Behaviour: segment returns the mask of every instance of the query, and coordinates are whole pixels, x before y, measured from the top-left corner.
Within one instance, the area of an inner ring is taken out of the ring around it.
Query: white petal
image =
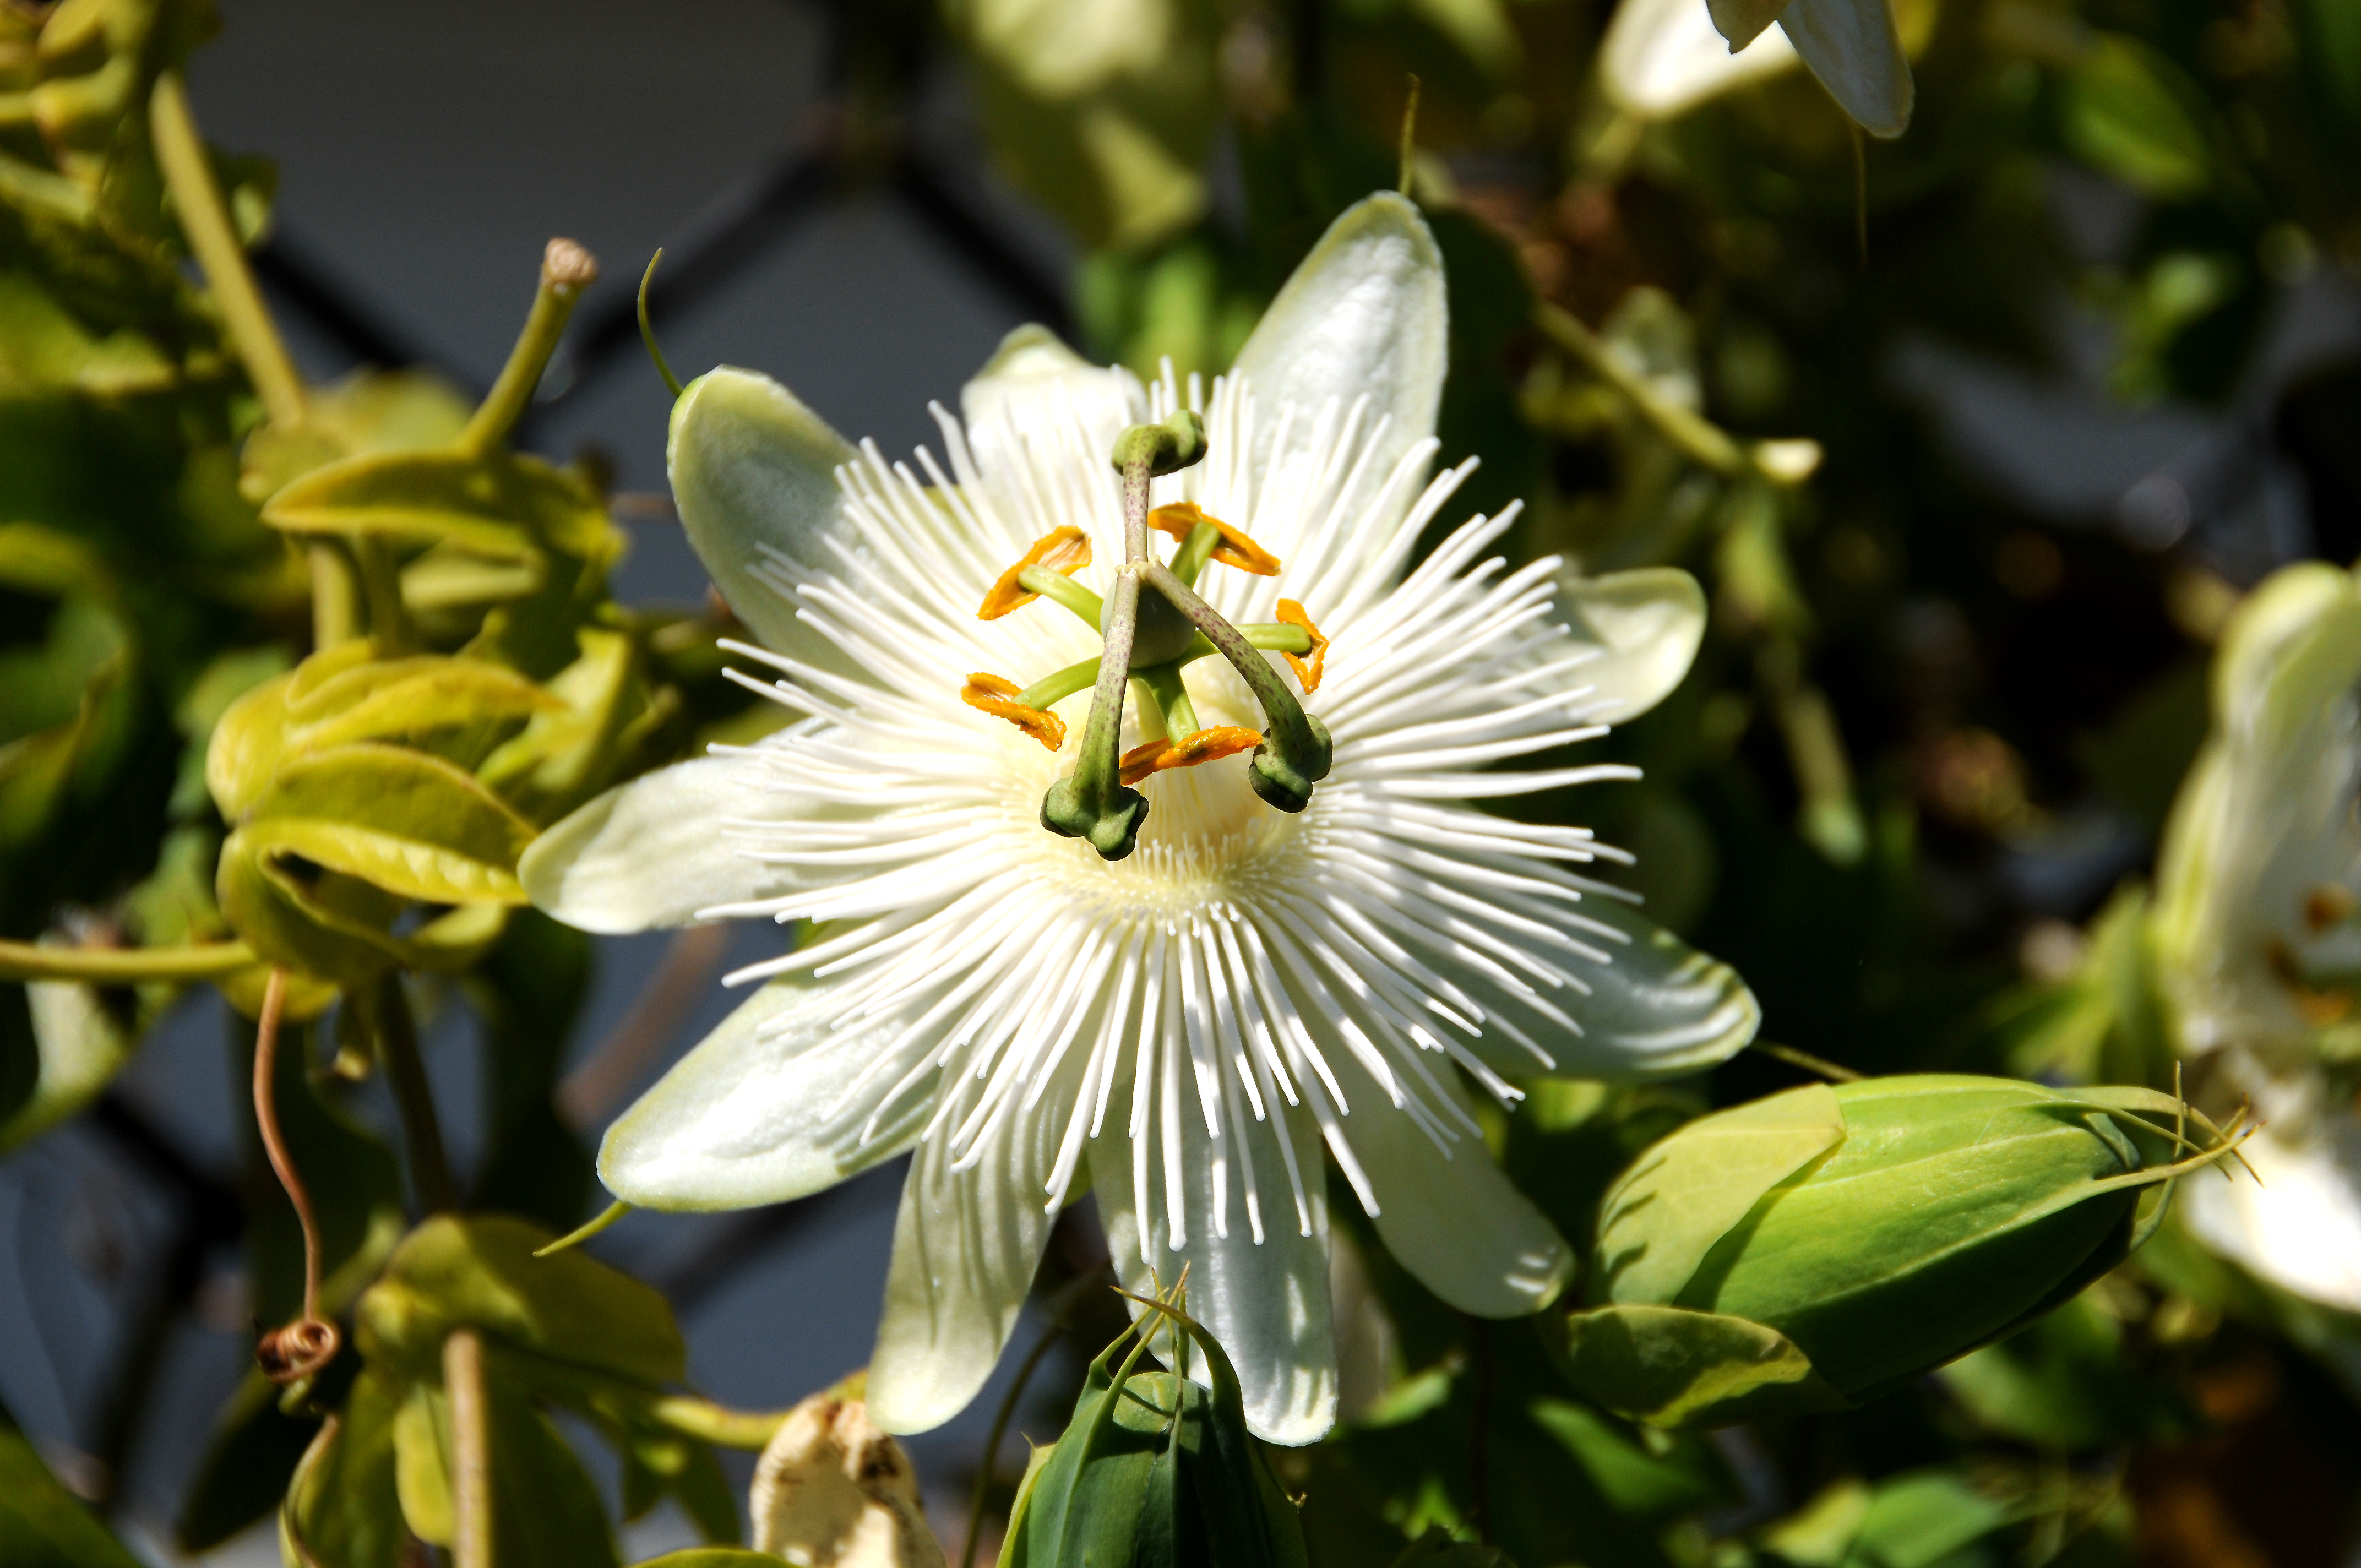
[[[904,1435],[932,1430],[964,1409],[987,1380],[1019,1316],[1055,1217],[1045,1211],[1045,1191],[1080,1084],[1082,1063],[1070,1055],[1036,1106],[1007,1116],[985,1135],[982,1158],[958,1172],[948,1124],[918,1147],[904,1189],[878,1334],[868,1375],[867,1399],[871,1417],[884,1431]]]
[[[1670,118],[1721,93],[1795,67],[1795,51],[1783,32],[1765,29],[1734,52],[1718,31],[1705,0],[1623,0],[1609,27],[1598,52],[1601,75],[1609,94],[1625,111],[1648,118]]]
[[[1126,370],[1094,366],[1079,356],[1047,328],[1028,323],[1007,333],[993,356],[961,389],[961,410],[969,444],[986,474],[1003,473],[1016,460],[1010,444],[1020,432],[1038,439],[1051,426],[1062,422],[1071,410],[1086,431],[1104,436],[1108,444],[1101,463],[1111,463],[1113,436],[1124,427],[1147,419],[1147,405],[1137,383]]]
[[[1259,472],[1267,463],[1278,408],[1292,402],[1307,422],[1333,399],[1347,406],[1365,394],[1372,400],[1367,423],[1390,419],[1369,469],[1381,480],[1408,449],[1433,435],[1447,363],[1447,309],[1442,258],[1424,220],[1411,202],[1393,192],[1379,192],[1364,199],[1340,216],[1285,284],[1237,356],[1235,369],[1247,378],[1263,416],[1255,428],[1253,466]]]
[[[1570,1278],[1576,1264],[1571,1248],[1543,1212],[1508,1180],[1479,1137],[1463,1129],[1447,1153],[1408,1115],[1392,1108],[1374,1080],[1347,1058],[1337,1062],[1351,1106],[1343,1129],[1377,1199],[1376,1226],[1389,1252],[1444,1302],[1477,1317],[1502,1319],[1528,1315],[1551,1303]],[[1464,1097],[1446,1075],[1438,1086],[1466,1110]]]
[[[829,1000],[829,983],[799,976],[765,984],[609,1127],[598,1158],[601,1180],[617,1197],[636,1206],[670,1210],[734,1209],[785,1201],[816,1192],[897,1153],[915,1136],[934,1097],[922,1088],[863,1138],[863,1126],[892,1083],[891,1075],[877,1075],[848,1094],[873,1059],[875,1030],[827,1031],[818,1017]]]
[[[1707,618],[1706,598],[1696,579],[1681,568],[1664,567],[1621,572],[1584,579],[1569,568],[1560,573],[1556,603],[1560,620],[1570,627],[1575,643],[1598,647],[1601,655],[1567,671],[1562,678],[1565,685],[1588,687],[1617,705],[1602,716],[1614,722],[1627,722],[1649,710],[1677,686],[1691,666],[1702,640]],[[1549,651],[1562,658],[1565,650],[1554,646]]]
[[[1779,24],[1804,61],[1847,115],[1872,135],[1885,139],[1899,137],[1907,127],[1915,98],[1915,86],[1888,0],[1793,0],[1779,16]]]
[[[1328,1287],[1328,1224],[1321,1143],[1308,1115],[1279,1111],[1279,1124],[1245,1119],[1227,1122],[1225,1237],[1215,1234],[1213,1219],[1215,1146],[1199,1114],[1180,1117],[1186,1245],[1170,1246],[1170,1226],[1153,1179],[1145,1211],[1134,1189],[1132,1140],[1115,1129],[1090,1144],[1093,1186],[1111,1255],[1126,1288],[1141,1296],[1170,1286],[1188,1268],[1186,1310],[1213,1333],[1239,1375],[1249,1428],[1265,1441],[1295,1446],[1318,1440],[1334,1423],[1336,1369]],[[1241,1135],[1250,1146],[1263,1235],[1257,1243],[1240,1189],[1241,1163],[1235,1145]],[[1279,1139],[1290,1138],[1311,1224],[1305,1235]],[[1195,1354],[1191,1375],[1208,1380],[1202,1354]],[[1113,1097],[1117,1104],[1129,1101],[1129,1085],[1121,1084]],[[1161,1160],[1151,1157],[1149,1169],[1160,1172]]]
[[[786,883],[780,871],[747,857],[724,828],[725,820],[752,817],[781,821],[797,814],[796,801],[764,787],[759,753],[732,753],[693,760],[651,773],[598,795],[538,836],[519,861],[519,877],[536,906],[572,926],[599,933],[622,933],[692,923],[699,910],[776,894]]]
[[[1617,927],[1631,938],[1628,944],[1605,944],[1611,962],[1582,965],[1576,970],[1592,992],[1571,1005],[1584,1030],[1579,1040],[1552,1039],[1548,1046],[1559,1058],[1558,1075],[1627,1080],[1661,1079],[1702,1070],[1731,1057],[1753,1038],[1762,1018],[1759,1003],[1738,973],[1727,964],[1701,953],[1618,901],[1596,897],[1582,905],[1586,916]]]
[[[856,460],[854,449],[788,389],[761,373],[723,366],[691,382],[673,406],[667,450],[668,469],[679,513],[692,546],[730,607],[766,646],[840,674],[862,673],[830,641],[796,618],[793,587],[831,564],[829,542],[857,543],[835,470]]]
[[[2209,1170],[2182,1179],[2176,1195],[2189,1228],[2213,1249],[2281,1288],[2347,1312],[2361,1312],[2361,1124],[2348,1113],[2334,1113],[2309,1139],[2290,1140],[2268,1127],[2241,1146],[2259,1182],[2225,1162],[2226,1179]]]

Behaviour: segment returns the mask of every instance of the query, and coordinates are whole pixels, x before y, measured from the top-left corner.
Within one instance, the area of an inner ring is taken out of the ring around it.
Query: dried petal
[[[978,709],[1011,722],[1054,752],[1061,748],[1065,734],[1065,725],[1056,713],[1026,706],[1017,700],[1022,689],[1007,678],[985,672],[971,672],[961,694],[962,701]]]
[[[941,1568],[945,1559],[925,1519],[915,1468],[896,1441],[872,1424],[863,1401],[823,1393],[807,1398],[791,1411],[760,1457],[750,1495],[754,1548],[813,1568]]]

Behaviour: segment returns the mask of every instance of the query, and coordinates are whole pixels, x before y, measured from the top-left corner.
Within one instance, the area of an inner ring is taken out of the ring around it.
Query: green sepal
[[[661,1293],[577,1250],[535,1259],[533,1251],[555,1237],[545,1228],[505,1215],[445,1216],[426,1220],[396,1250],[379,1280],[362,1296],[356,1316],[357,1339],[366,1358],[410,1376],[439,1379],[443,1341],[455,1327],[474,1326],[500,1342],[587,1369],[652,1387],[677,1380],[685,1374],[686,1349]]]
[[[1786,1337],[1764,1325],[1727,1314],[1662,1306],[1609,1306],[1541,1319],[1544,1343],[1572,1387],[1587,1399],[1627,1419],[1660,1428],[1705,1428],[1774,1417],[1827,1412],[1850,1408],[1848,1399],[1818,1374],[1806,1355]]]

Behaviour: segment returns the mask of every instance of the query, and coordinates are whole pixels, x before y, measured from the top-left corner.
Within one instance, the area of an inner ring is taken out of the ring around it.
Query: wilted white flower
[[[1567,1245],[1488,1157],[1464,1080],[1510,1101],[1536,1074],[1642,1078],[1697,1070],[1745,1044],[1758,1010],[1736,975],[1653,927],[1583,867],[1610,854],[1584,829],[1529,825],[1469,806],[1631,772],[1547,756],[1653,704],[1681,678],[1702,634],[1701,594],[1677,571],[1564,582],[1554,561],[1511,571],[1486,554],[1511,520],[1476,518],[1420,561],[1414,549],[1471,465],[1427,479],[1447,348],[1442,261],[1415,207],[1380,194],[1342,216],[1281,292],[1229,375],[1207,389],[1089,367],[1038,328],[1016,332],[939,424],[945,454],[898,466],[847,444],[783,388],[749,371],[717,369],[685,391],[671,426],[670,475],[689,536],[804,719],[763,743],[672,767],[611,792],[542,837],[521,870],[537,903],[575,924],[609,932],[745,914],[812,924],[793,951],[735,977],[768,982],[608,1132],[599,1169],[618,1197],[653,1208],[725,1208],[791,1200],[912,1150],[867,1398],[885,1431],[931,1428],[973,1398],[1013,1328],[1058,1208],[1088,1187],[1132,1288],[1189,1269],[1189,1305],[1235,1360],[1256,1431],[1298,1443],[1327,1429],[1335,1401],[1323,1148],[1403,1266],[1462,1310],[1507,1318],[1547,1303],[1570,1272]],[[1201,413],[1204,460],[1126,492],[1117,442],[1191,443]],[[1146,507],[1189,543],[1166,565],[1136,547]],[[1103,604],[1107,635],[1132,656],[1096,687]]]
[[[2361,1125],[2334,1085],[2361,1056],[2361,587],[2348,572],[2317,563],[2287,567],[2256,588],[2226,625],[2213,676],[2213,730],[2176,803],[2162,851],[2153,929],[2158,970],[2182,1048],[2210,1073],[2217,1097],[2250,1096],[2266,1127],[2243,1151],[2262,1182],[2195,1182],[2184,1194],[2190,1225],[2217,1249],[2290,1290],[2361,1311]]]
[[[943,1568],[943,1553],[927,1522],[915,1469],[900,1444],[869,1420],[863,1401],[830,1391],[808,1397],[791,1410],[760,1456],[749,1495],[753,1548],[804,1568]]]

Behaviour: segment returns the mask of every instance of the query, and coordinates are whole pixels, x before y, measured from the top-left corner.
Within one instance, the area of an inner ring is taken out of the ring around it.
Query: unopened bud
[[[2069,1299],[2130,1253],[2160,1218],[2169,1181],[2229,1153],[2233,1141],[2170,1097],[2138,1088],[2059,1090],[2007,1079],[1921,1075],[1802,1088],[1697,1119],[1645,1151],[1604,1200],[1588,1309],[1566,1318],[1566,1367],[1579,1388],[1611,1409],[1662,1425],[1712,1425],[1755,1417],[1849,1407],[2007,1334]]]
[[[943,1552],[926,1522],[914,1466],[897,1442],[870,1422],[863,1400],[832,1391],[807,1398],[792,1410],[761,1454],[750,1493],[754,1548],[806,1568],[943,1568]]]

